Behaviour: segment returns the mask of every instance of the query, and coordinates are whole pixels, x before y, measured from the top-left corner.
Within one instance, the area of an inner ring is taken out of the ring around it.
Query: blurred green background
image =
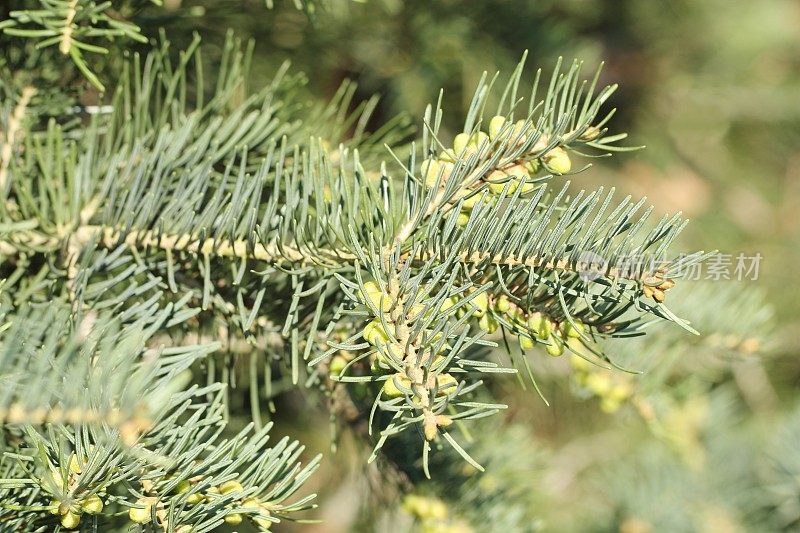
[[[715,352],[704,339],[677,349],[680,357],[690,361],[663,383],[676,396],[661,434],[641,423],[642,405],[607,415],[590,402],[572,395],[564,369],[545,362],[540,368],[549,408],[532,391],[522,391],[511,380],[496,387],[496,394],[513,407],[507,416],[523,469],[503,478],[537,494],[510,494],[550,531],[765,531],[800,528],[800,432],[790,432],[800,421],[795,414],[800,376],[800,288],[796,280],[800,249],[800,3],[795,0],[488,0],[368,0],[361,2],[330,0],[327,10],[317,10],[311,20],[287,0],[266,11],[261,0],[165,1],[165,8],[142,12],[138,20],[147,28],[164,25],[171,41],[184,45],[197,30],[208,47],[220,46],[229,27],[241,38],[255,40],[254,84],[265,83],[286,58],[309,77],[308,91],[323,99],[331,96],[344,78],[357,79],[359,98],[381,95],[375,126],[401,112],[418,118],[444,88],[445,131],[458,133],[474,86],[483,71],[509,73],[526,49],[529,66],[550,70],[559,56],[584,60],[587,75],[604,60],[603,82],[621,84],[610,105],[619,108],[611,130],[630,132],[629,145],[645,145],[647,149],[595,162],[595,167],[572,181],[575,187],[612,186],[635,196],[648,196],[658,213],[681,211],[692,220],[679,246],[688,251],[717,249],[726,254],[763,254],[758,280],[699,283],[675,293],[688,299],[684,312],[705,333],[703,318],[728,317],[722,328],[731,336],[757,328],[758,356],[744,359]],[[322,526],[293,526],[300,531],[403,531],[410,522],[374,496],[383,480],[363,461],[369,450],[344,438],[338,453],[326,459],[324,471],[318,477]],[[293,434],[323,451],[329,451],[328,417],[321,409],[307,409],[302,397],[285,401],[295,406],[294,415],[279,418],[280,431]],[[774,315],[751,317],[762,304],[736,300],[736,294],[760,294]],[[798,437],[792,452],[759,452],[775,438],[780,443]],[[632,368],[644,369],[652,346],[638,343]],[[472,531],[498,531],[500,522],[472,520]],[[700,285],[709,299],[696,303]],[[517,524],[535,525],[525,516]],[[734,299],[714,298],[723,291]]]

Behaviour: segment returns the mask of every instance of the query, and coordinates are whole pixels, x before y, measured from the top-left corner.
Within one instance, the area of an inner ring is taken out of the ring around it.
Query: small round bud
[[[436,383],[439,395],[446,395],[454,393],[457,389],[458,383],[457,379],[448,373],[437,375],[436,379]]]
[[[388,295],[384,293],[376,282],[369,281],[364,284],[363,297],[365,302],[369,302],[376,308],[381,311],[386,312],[390,310],[392,306],[392,300]]]
[[[565,322],[563,327],[564,337],[579,338],[586,329],[580,321],[575,320],[574,323]]]
[[[471,301],[472,305],[476,308],[473,312],[473,316],[477,317],[481,317],[485,314],[488,309],[488,296],[486,292],[482,292],[475,297]]]
[[[265,518],[259,517],[254,517],[253,520],[255,524],[259,527],[262,532],[268,532],[273,524],[273,522]]]
[[[345,358],[340,355],[337,355],[332,358],[329,368],[330,375],[337,376],[341,375],[347,364]]]
[[[522,350],[529,350],[534,348],[536,344],[534,340],[526,336],[520,335],[519,338],[520,346]]]
[[[529,176],[534,176],[538,171],[540,166],[538,160],[534,159],[535,160],[530,160],[524,163],[524,166],[527,171]]]
[[[456,224],[457,226],[461,227],[465,227],[468,223],[470,218],[468,214],[462,212],[457,215]]]
[[[528,172],[525,166],[520,164],[516,164],[505,168],[502,170],[508,175],[518,179],[523,178],[528,176]]]
[[[458,300],[456,297],[448,297],[450,298],[445,298],[442,302],[440,306],[440,312],[444,312],[451,308],[455,305],[457,304]]]
[[[62,526],[67,529],[74,529],[78,527],[81,521],[81,514],[74,512],[71,510],[66,513],[67,514],[62,515],[60,521]]]
[[[262,506],[262,502],[257,498],[253,497],[249,497],[242,501],[241,506],[242,507],[246,508],[248,507],[259,508]]]
[[[498,115],[492,118],[489,123],[489,137],[493,140],[497,138],[502,130],[506,123],[506,117]]]
[[[449,163],[451,168],[453,167],[453,163],[457,160],[456,155],[452,149],[446,149],[438,154],[438,158],[440,163]]]
[[[389,341],[389,336],[384,329],[380,320],[376,319],[368,323],[365,327],[362,334],[365,340],[374,346],[376,346],[380,343],[385,343]]]
[[[129,517],[131,521],[140,524],[144,524],[151,521],[151,510],[152,506],[148,500],[140,499],[136,502],[139,507],[131,507],[129,510]]]
[[[468,211],[473,209],[476,204],[480,201],[483,196],[481,193],[468,193],[468,194],[463,200],[461,206],[462,210],[466,210]]]
[[[570,171],[572,166],[570,158],[567,152],[562,147],[555,147],[542,156],[542,160],[548,170],[556,174],[564,174]]]
[[[470,143],[470,138],[469,134],[465,133],[460,133],[455,136],[453,143],[453,150],[458,157],[460,157]]]
[[[99,496],[95,495],[92,495],[87,498],[83,500],[81,507],[84,512],[91,515],[98,514],[102,512],[104,506],[103,502]]]
[[[225,523],[229,524],[230,525],[239,525],[242,521],[242,515],[238,513],[229,513],[231,514],[227,514],[224,518]]]
[[[229,480],[219,486],[220,493],[223,495],[226,495],[230,493],[243,491],[244,489],[240,482],[236,480]]]
[[[396,398],[404,396],[406,392],[404,391],[409,391],[411,387],[411,382],[409,378],[402,374],[399,373],[392,376],[384,382],[383,389],[384,394],[391,398]]]
[[[497,311],[501,313],[505,313],[511,309],[511,303],[507,296],[503,294],[496,298],[494,302],[494,306]]]
[[[579,140],[586,142],[590,142],[595,140],[599,137],[600,133],[600,129],[595,126],[590,126],[579,136]]]
[[[82,467],[75,453],[72,453],[69,462],[69,469],[71,473],[79,474],[82,470]]]
[[[551,335],[548,340],[549,342],[546,347],[546,350],[548,354],[554,357],[558,357],[564,354],[564,345],[563,341],[559,338],[553,335]]]
[[[585,359],[588,355],[589,352],[581,339],[576,337],[568,337],[567,342],[567,346],[573,353],[578,355],[577,359],[579,359],[588,365],[589,363]]]
[[[493,316],[487,313],[485,313],[479,320],[479,327],[488,333],[494,333],[498,329],[499,325]]]
[[[200,503],[205,499],[203,495],[201,493],[197,492],[187,496],[185,502],[191,505],[192,505]]]
[[[482,131],[478,131],[472,138],[470,142],[476,149],[480,149],[484,146],[490,142],[490,138],[486,133]]]
[[[426,186],[431,187],[435,186],[438,178],[441,166],[438,160],[434,159],[426,159],[421,165],[420,169]]]

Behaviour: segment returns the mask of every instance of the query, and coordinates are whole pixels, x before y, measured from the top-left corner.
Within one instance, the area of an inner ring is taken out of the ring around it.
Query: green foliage
[[[283,520],[305,520],[315,496],[305,496],[320,458],[306,459],[303,445],[286,437],[269,447],[269,431],[297,393],[306,412],[325,401],[335,430],[348,427],[392,490],[406,493],[402,510],[367,509],[362,521],[428,531],[480,531],[490,527],[512,531],[536,530],[547,522],[567,524],[558,495],[535,483],[568,485],[579,473],[563,473],[546,466],[543,438],[519,424],[508,427],[499,413],[535,402],[507,389],[514,379],[548,399],[555,383],[566,383],[588,412],[635,417],[638,440],[613,439],[617,451],[586,462],[613,501],[611,515],[596,514],[609,528],[644,523],[657,529],[691,530],[719,508],[737,524],[774,513],[779,528],[797,523],[792,455],[782,451],[793,436],[789,420],[767,444],[778,457],[757,472],[747,466],[727,476],[712,476],[734,447],[748,466],[761,442],[737,426],[741,404],[768,405],[770,396],[735,372],[766,347],[773,315],[759,292],[686,287],[679,278],[708,255],[671,252],[687,222],[678,214],[653,219],[654,207],[596,186],[584,172],[607,157],[631,150],[611,128],[616,85],[606,85],[599,69],[586,79],[580,62],[557,63],[550,76],[526,71],[524,55],[508,77],[483,73],[458,125],[447,122],[456,103],[442,94],[424,110],[416,132],[404,114],[390,119],[376,98],[362,99],[355,83],[346,81],[323,103],[309,94],[305,77],[285,63],[267,77],[253,70],[258,46],[228,33],[223,43],[202,46],[196,33],[181,50],[150,26],[189,15],[201,18],[203,5],[67,1],[15,6],[0,26],[9,57],[0,61],[0,278],[4,279],[0,336],[0,523],[21,532],[50,529],[208,531],[246,525],[265,531]],[[355,7],[348,2],[297,2],[319,29]],[[703,497],[708,502],[691,515],[658,505],[662,492],[681,494],[675,506]],[[775,489],[755,504],[738,507],[738,486],[751,490],[765,479]],[[726,382],[732,364],[743,398]],[[584,510],[590,517],[601,504],[587,496]]]

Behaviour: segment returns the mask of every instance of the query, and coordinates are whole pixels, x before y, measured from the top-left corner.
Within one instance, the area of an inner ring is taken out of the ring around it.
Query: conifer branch
[[[66,8],[66,13],[61,32],[61,39],[59,45],[59,51],[64,55],[69,55],[72,47],[73,22],[77,11],[78,0],[70,0]]]
[[[25,86],[22,90],[20,97],[11,115],[8,119],[6,130],[2,136],[2,145],[0,145],[0,191],[6,191],[7,175],[15,147],[19,140],[18,137],[23,135],[25,131],[22,126],[23,119],[27,108],[37,89],[30,86]]]

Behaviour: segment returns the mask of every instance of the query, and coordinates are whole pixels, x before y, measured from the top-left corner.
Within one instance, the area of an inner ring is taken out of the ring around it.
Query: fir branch
[[[23,88],[13,112],[8,118],[6,126],[2,136],[2,145],[0,145],[0,191],[6,191],[8,169],[18,140],[18,136],[23,136],[25,131],[22,124],[26,110],[32,98],[36,92],[35,88],[29,86]]]

